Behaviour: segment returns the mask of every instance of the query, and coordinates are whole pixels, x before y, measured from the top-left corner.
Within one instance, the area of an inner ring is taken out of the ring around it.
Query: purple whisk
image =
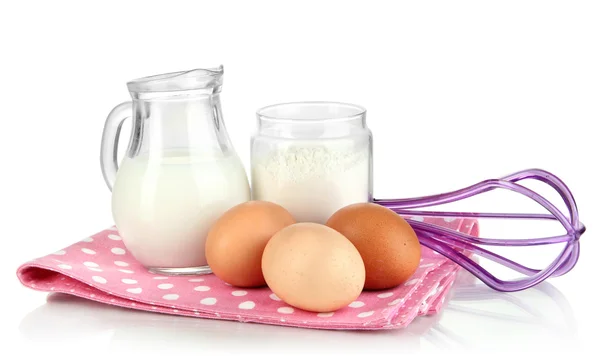
[[[421,244],[445,256],[458,264],[495,290],[506,292],[518,291],[532,287],[552,276],[559,276],[568,272],[576,265],[580,252],[579,238],[585,231],[585,226],[580,222],[576,204],[573,195],[566,185],[556,176],[546,171],[538,169],[528,169],[497,179],[490,179],[456,191],[435,195],[403,199],[373,199],[374,203],[384,206],[405,217],[420,238]],[[483,238],[469,235],[436,225],[412,220],[410,216],[516,219],[538,219],[559,221],[566,230],[566,234],[558,236],[517,240]],[[526,196],[530,198],[545,208],[550,214],[524,214],[465,212],[453,212],[410,210],[459,201],[495,189],[507,189]],[[501,246],[526,246],[547,245],[565,242],[565,247],[558,256],[547,268],[541,270],[529,268],[476,245]],[[558,192],[565,203],[569,213],[568,218],[549,201],[537,193],[517,183],[525,179],[534,179],[545,183]],[[526,276],[515,280],[500,280],[463,253],[464,250],[503,265]]]

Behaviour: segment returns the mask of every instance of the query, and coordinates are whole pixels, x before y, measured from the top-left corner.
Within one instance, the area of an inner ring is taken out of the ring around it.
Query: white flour
[[[254,154],[252,166],[252,191],[253,199],[274,202],[288,209],[298,222],[310,222],[325,223],[334,212],[343,207],[353,203],[369,201],[371,193],[369,149],[368,141],[357,147],[356,140],[331,139],[314,141],[294,141],[274,149],[265,155]]]

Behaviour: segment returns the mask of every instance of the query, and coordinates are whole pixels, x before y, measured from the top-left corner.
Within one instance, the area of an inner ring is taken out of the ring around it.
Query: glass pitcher
[[[222,87],[223,67],[212,69],[199,69],[140,78],[126,83],[133,101],[122,103],[113,109],[106,120],[101,145],[101,166],[106,183],[112,191],[112,212],[115,223],[126,247],[135,258],[152,272],[168,274],[197,274],[210,273],[205,256],[205,241],[210,225],[228,209],[250,199],[249,182],[244,168],[230,141],[223,119],[219,95]],[[118,137],[123,121],[129,117],[133,119],[129,145],[121,165],[117,164]]]

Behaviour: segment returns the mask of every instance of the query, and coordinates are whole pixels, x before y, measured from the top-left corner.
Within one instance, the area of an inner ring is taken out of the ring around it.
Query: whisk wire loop
[[[580,250],[579,240],[586,227],[580,222],[576,202],[570,190],[562,180],[550,172],[540,169],[528,169],[497,179],[489,179],[455,191],[434,195],[402,199],[373,199],[374,203],[384,206],[405,217],[418,235],[422,244],[454,261],[492,288],[499,291],[508,292],[520,291],[536,285],[550,277],[563,275],[568,272],[576,265]],[[563,235],[518,240],[506,239],[482,238],[448,229],[441,226],[415,220],[417,216],[428,217],[517,219],[554,220],[559,222],[567,232]],[[458,212],[412,210],[451,203],[469,198],[496,189],[506,189],[528,197],[546,209],[550,214]],[[564,248],[548,267],[541,270],[530,268],[476,245],[515,247],[549,245],[558,243],[566,243]],[[526,178],[540,181],[552,187],[561,196],[570,215],[566,216],[548,200],[536,192],[518,183]],[[472,255],[478,255],[527,276],[516,280],[500,280],[472,259]]]

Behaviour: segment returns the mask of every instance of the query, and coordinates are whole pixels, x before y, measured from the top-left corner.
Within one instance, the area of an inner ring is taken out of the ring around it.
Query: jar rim
[[[271,105],[261,108],[256,112],[258,119],[262,121],[289,123],[308,123],[339,122],[351,121],[358,119],[364,119],[366,115],[366,109],[359,105],[341,102],[325,101],[302,101],[298,102],[290,102]]]

